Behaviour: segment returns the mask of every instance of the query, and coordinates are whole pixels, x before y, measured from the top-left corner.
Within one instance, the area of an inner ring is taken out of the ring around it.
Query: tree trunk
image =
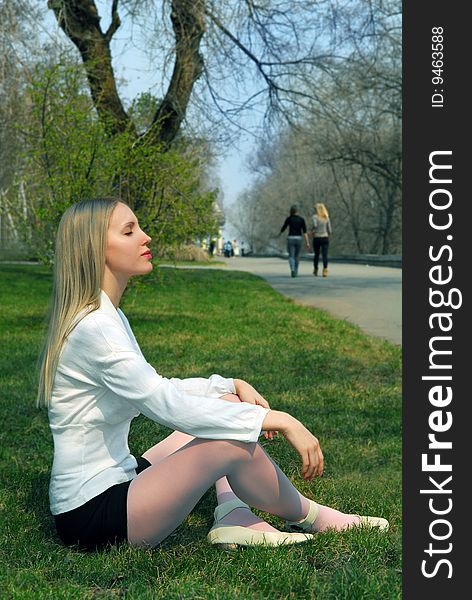
[[[204,12],[205,4],[203,0],[172,0],[171,18],[176,42],[174,68],[168,90],[157,110],[153,120],[153,125],[147,135],[156,141],[168,146],[176,136],[179,130],[186,111],[194,84],[202,73],[204,62],[199,50],[202,37],[205,32],[205,17]]]
[[[109,44],[113,35],[120,25],[120,21],[117,10],[118,0],[114,0],[112,10],[112,21],[108,30],[104,33],[100,26],[100,18],[94,0],[48,0],[48,7],[54,11],[58,23],[65,33],[78,49],[81,55],[87,76],[93,101],[99,115],[111,135],[119,133],[132,126],[131,120],[127,114],[118,95]]]
[[[118,0],[113,0],[112,11],[112,21],[107,31],[103,32],[100,26],[100,17],[94,0],[48,0],[48,5],[54,12],[58,23],[68,37],[73,42],[80,52],[87,75],[93,101],[99,115],[112,135],[133,127],[132,122],[125,110],[117,91],[110,50],[110,42],[120,23],[118,12]],[[193,87],[203,70],[203,59],[199,51],[201,39],[205,32],[204,0],[172,0],[171,18],[175,37],[175,61],[172,77],[167,91],[154,116],[151,128],[142,136],[148,142],[162,145],[163,149],[168,147],[177,135],[185,115]]]

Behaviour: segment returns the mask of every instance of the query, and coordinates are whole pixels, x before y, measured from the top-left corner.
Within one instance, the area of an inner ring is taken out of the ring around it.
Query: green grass
[[[392,526],[387,534],[367,530],[317,534],[314,540],[295,548],[245,548],[229,554],[206,544],[205,535],[211,525],[215,491],[209,490],[183,525],[156,550],[131,549],[124,545],[90,554],[63,547],[56,536],[48,508],[48,473],[53,455],[45,412],[35,409],[35,368],[52,277],[44,267],[28,265],[0,265],[0,369],[1,373],[0,432],[0,598],[68,599],[111,598],[148,599],[241,599],[292,598],[326,600],[401,599],[401,435],[400,348],[366,335],[353,325],[329,317],[326,313],[296,305],[271,289],[263,280],[241,272],[159,269],[128,292],[122,304],[146,357],[163,375],[184,377],[217,373],[249,380],[265,395],[273,407],[293,413],[319,437],[326,460],[325,476],[307,483],[300,478],[298,456],[282,438],[268,444],[269,451],[305,495],[343,510],[388,517]],[[141,416],[133,422],[130,439],[131,451],[139,454],[169,432]],[[283,524],[275,517],[267,517],[275,526]]]

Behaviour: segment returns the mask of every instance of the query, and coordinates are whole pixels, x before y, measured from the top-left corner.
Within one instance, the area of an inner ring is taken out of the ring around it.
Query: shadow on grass
[[[48,499],[49,475],[45,473],[39,473],[31,476],[29,480],[29,488],[26,495],[26,500],[24,509],[32,514],[37,524],[38,529],[48,541],[52,539],[59,544],[61,543],[55,529],[54,520],[49,508]]]

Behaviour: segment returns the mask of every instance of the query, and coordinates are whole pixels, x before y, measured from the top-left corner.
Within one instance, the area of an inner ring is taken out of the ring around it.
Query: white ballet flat
[[[318,506],[314,501],[310,500],[310,509],[305,519],[293,522],[287,521],[285,527],[287,531],[299,532],[301,531],[312,532],[312,526],[318,514]],[[347,527],[346,529],[356,527],[375,527],[383,531],[387,531],[389,527],[389,523],[386,519],[379,517],[365,516],[355,515],[359,517],[360,521]]]
[[[214,513],[214,523],[207,536],[207,540],[212,544],[217,544],[228,549],[233,549],[239,546],[249,546],[258,545],[273,546],[288,545],[306,542],[314,537],[313,534],[296,532],[269,532],[259,531],[251,528],[240,526],[219,524],[219,521],[237,508],[248,508],[250,507],[239,499],[234,499],[216,507]]]
[[[389,523],[387,519],[379,517],[365,516],[359,516],[360,520],[360,524],[354,524],[353,527],[364,527],[362,526],[369,527],[375,527],[383,531],[387,531],[389,527]]]

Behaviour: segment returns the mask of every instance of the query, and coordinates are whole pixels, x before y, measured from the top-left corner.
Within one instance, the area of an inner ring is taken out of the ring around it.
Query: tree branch
[[[112,18],[110,25],[104,37],[108,44],[110,42],[114,34],[121,25],[121,21],[118,12],[118,4],[119,0],[113,0],[111,12]]]
[[[201,40],[206,30],[204,15],[204,0],[172,0],[171,18],[176,42],[174,68],[168,89],[154,116],[152,126],[146,135],[167,147],[176,136],[184,117],[193,87],[203,71],[203,58],[199,51]]]
[[[58,23],[68,37],[78,49],[81,55],[88,79],[93,100],[98,113],[110,134],[115,134],[132,127],[132,123],[124,108],[118,95],[109,46],[110,39],[120,24],[117,11],[118,1],[114,0],[112,8],[112,22],[106,34],[102,32],[100,25],[100,18],[94,0],[48,0],[48,6],[54,13]]]
[[[218,17],[208,10],[205,10],[205,14],[210,18],[217,27],[223,33],[254,63],[261,74],[265,80],[269,88],[273,88],[274,84],[270,78],[265,72],[261,62],[246,46],[242,44],[240,40],[229,31],[218,18]]]

